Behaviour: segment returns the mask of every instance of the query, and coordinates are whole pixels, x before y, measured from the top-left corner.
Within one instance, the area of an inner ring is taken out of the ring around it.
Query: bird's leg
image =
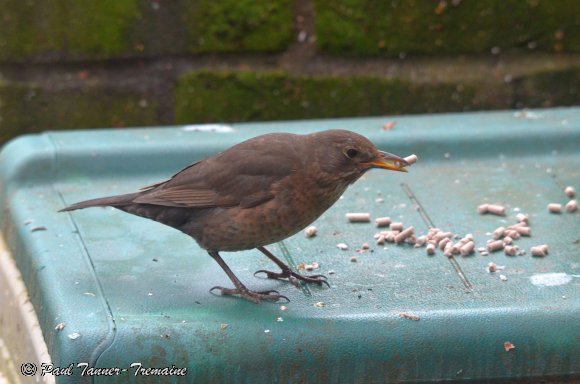
[[[259,270],[254,273],[255,276],[260,273],[264,273],[268,279],[275,279],[279,280],[286,279],[294,285],[298,287],[300,281],[307,283],[314,283],[319,285],[326,284],[329,288],[330,286],[324,275],[316,275],[304,276],[293,271],[285,264],[266,249],[263,247],[256,248],[259,250],[270,259],[277,265],[279,266],[282,272],[278,273],[265,270]]]
[[[209,255],[218,263],[233,283],[236,288],[226,288],[219,286],[215,286],[209,291],[219,290],[222,295],[239,295],[239,296],[257,304],[262,300],[266,300],[277,301],[281,299],[290,300],[285,296],[281,295],[275,290],[256,292],[250,290],[239,280],[221,257],[217,251],[208,251]]]

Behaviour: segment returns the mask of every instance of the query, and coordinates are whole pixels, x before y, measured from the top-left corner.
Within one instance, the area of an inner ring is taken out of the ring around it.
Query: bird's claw
[[[210,289],[210,293],[214,293],[215,289],[219,291],[221,295],[238,295],[243,298],[252,302],[258,304],[263,300],[277,302],[282,299],[289,303],[290,301],[288,297],[279,294],[278,291],[274,290],[261,291],[257,292],[249,290],[245,287],[241,288],[227,288],[219,286],[215,286]]]
[[[265,270],[259,270],[254,273],[254,277],[261,273],[264,273],[268,279],[283,280],[287,280],[291,283],[297,287],[299,287],[299,281],[302,281],[306,283],[312,283],[317,284],[320,286],[324,284],[330,289],[330,286],[325,275],[317,274],[319,275],[313,275],[305,276],[292,271],[288,269],[278,273]]]

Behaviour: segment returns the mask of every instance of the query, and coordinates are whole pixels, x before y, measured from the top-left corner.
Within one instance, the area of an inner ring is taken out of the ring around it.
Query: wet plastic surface
[[[113,378],[116,382],[138,381],[131,364],[139,361],[143,367],[187,367],[187,377],[172,377],[177,382],[381,382],[426,381],[446,379],[479,382],[484,379],[568,379],[580,376],[580,297],[580,213],[549,214],[546,207],[551,202],[567,203],[563,188],[573,184],[580,191],[580,108],[520,112],[504,112],[234,125],[222,132],[204,132],[185,127],[57,132],[19,138],[5,146],[0,154],[2,232],[24,277],[55,366],[87,361],[91,366],[128,368]],[[257,251],[223,253],[224,259],[249,288],[256,290],[276,289],[291,300],[284,312],[277,303],[252,304],[241,299],[212,295],[207,290],[216,285],[232,285],[217,264],[188,237],[168,227],[109,208],[94,208],[70,213],[55,213],[66,205],[85,199],[129,192],[164,179],[186,165],[255,135],[275,131],[302,133],[331,128],[351,129],[367,136],[382,150],[405,156],[415,152],[420,161],[403,174],[373,170],[349,189],[340,201],[315,222],[319,235],[308,240],[302,233],[268,249],[291,264],[319,262],[317,273],[328,275],[331,288],[310,287],[299,289],[287,283],[253,277],[255,270],[276,268]],[[511,257],[501,252],[448,259],[439,250],[433,257],[409,245],[375,246],[373,236],[377,231],[373,223],[353,224],[344,219],[347,212],[370,212],[372,217],[388,216],[426,234],[429,224],[463,235],[471,232],[482,247],[496,226],[513,224],[518,211],[529,214],[533,236],[515,241],[528,255]],[[506,205],[507,216],[478,215],[476,207],[485,201]],[[543,259],[529,256],[530,246],[548,243],[550,254]],[[108,381],[111,377],[73,377],[60,380]],[[491,261],[506,268],[499,273],[488,273],[485,268]],[[390,131],[382,131],[382,125],[391,120],[398,124]],[[359,254],[355,251],[366,241],[372,249]],[[344,252],[335,246],[342,241],[350,247]],[[419,317],[418,322],[401,317],[403,313]],[[507,340],[516,346],[509,352],[503,348]],[[63,331],[53,329],[63,321]]]

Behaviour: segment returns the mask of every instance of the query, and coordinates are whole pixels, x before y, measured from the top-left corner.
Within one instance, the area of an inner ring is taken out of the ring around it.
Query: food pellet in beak
[[[415,154],[413,154],[411,155],[404,158],[404,159],[409,165],[413,164],[417,162],[418,158]]]

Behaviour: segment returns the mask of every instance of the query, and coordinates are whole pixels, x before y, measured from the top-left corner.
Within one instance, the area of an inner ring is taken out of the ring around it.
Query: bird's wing
[[[284,156],[280,149],[259,147],[239,148],[235,151],[229,150],[218,155],[193,164],[184,169],[165,182],[154,184],[133,201],[137,203],[177,207],[200,208],[240,206],[245,209],[264,203],[274,197],[273,185],[290,175],[296,167],[296,161],[292,161],[292,156]]]

